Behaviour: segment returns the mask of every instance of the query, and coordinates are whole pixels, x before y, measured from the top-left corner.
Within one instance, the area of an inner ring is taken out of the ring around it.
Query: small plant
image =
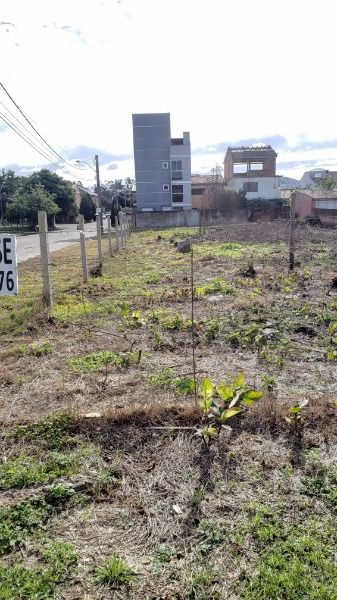
[[[104,565],[95,569],[94,573],[96,582],[104,584],[113,589],[117,589],[121,587],[130,585],[136,578],[137,574],[132,567],[130,567],[124,559],[114,554],[108,559]]]
[[[220,600],[221,597],[218,591],[214,590],[214,585],[219,582],[219,577],[215,571],[210,567],[194,572],[190,575],[187,581],[187,597],[191,600]]]
[[[197,485],[193,493],[190,504],[192,509],[198,509],[204,497],[205,493],[205,489],[203,485]]]
[[[304,417],[302,412],[304,408],[308,405],[308,400],[301,400],[297,405],[293,406],[288,409],[288,414],[285,419],[290,428],[290,430],[294,438],[294,442],[298,445],[299,449],[302,445],[304,426]]]
[[[70,414],[64,411],[59,411],[44,418],[38,422],[31,424],[26,427],[21,427],[16,430],[15,435],[16,438],[23,438],[29,440],[42,440],[46,442],[48,446],[53,449],[60,448],[69,443],[69,432],[72,420]]]
[[[35,484],[50,482],[62,476],[69,475],[74,472],[74,470],[77,466],[73,456],[56,453],[48,454],[44,461],[32,456],[21,455],[0,465],[0,490],[7,490],[13,488],[21,488]]]
[[[260,377],[259,376],[262,386],[262,388],[266,390],[269,394],[273,393],[277,385],[277,382],[275,377],[265,374],[261,374]]]
[[[73,371],[78,374],[96,372],[106,369],[110,363],[118,368],[126,368],[133,364],[138,363],[140,359],[140,351],[119,353],[108,351],[102,351],[100,352],[94,352],[84,356],[70,359],[69,363]]]
[[[52,573],[58,578],[67,574],[69,575],[77,563],[77,556],[73,544],[63,541],[51,543],[41,551],[43,561],[49,565]]]
[[[202,381],[199,392],[202,399],[200,405],[203,415],[204,426],[198,432],[207,446],[210,446],[214,440],[218,438],[223,427],[227,427],[227,422],[235,416],[243,412],[245,408],[253,404],[263,396],[263,392],[251,389],[245,382],[244,375],[241,373],[227,383],[219,383],[214,390],[211,380],[206,378]]]
[[[31,354],[36,357],[40,357],[48,354],[52,351],[52,347],[50,342],[46,341],[43,341],[38,343],[34,343],[31,345],[30,352]]]
[[[196,286],[195,291],[196,297],[202,298],[206,295],[217,294],[215,293],[228,294],[234,294],[234,289],[230,284],[218,277],[214,279],[209,283],[203,286],[197,287]]]
[[[202,555],[208,555],[210,551],[223,543],[225,539],[224,533],[215,522],[206,519],[200,522],[199,530],[201,535],[201,539],[200,543],[198,547]]]
[[[147,375],[147,382],[156,387],[175,391],[176,393],[180,393],[186,396],[193,393],[195,388],[193,379],[186,377],[176,377],[172,368],[166,367],[162,367],[154,373]]]

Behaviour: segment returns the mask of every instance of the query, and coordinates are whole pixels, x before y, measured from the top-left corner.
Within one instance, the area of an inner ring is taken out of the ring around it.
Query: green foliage
[[[86,193],[82,195],[80,203],[79,212],[84,218],[84,220],[88,222],[93,220],[94,217],[96,213],[96,209],[95,205],[92,200],[91,196],[87,193]]]
[[[203,427],[197,432],[201,436],[206,444],[210,445],[214,439],[218,438],[222,428],[227,426],[227,422],[235,416],[239,414],[249,406],[253,404],[262,397],[263,392],[251,389],[247,385],[243,374],[239,373],[235,378],[229,378],[227,382],[221,382],[214,388],[212,383],[207,377],[202,381],[199,390],[199,395],[201,398],[199,405],[203,414]]]
[[[277,382],[275,377],[265,374],[261,374],[259,377],[261,382],[262,388],[268,392],[272,394],[277,385]]]
[[[191,505],[192,509],[196,509],[199,508],[205,494],[205,489],[203,485],[197,485],[193,493],[191,500]]]
[[[72,494],[68,487],[64,486],[54,486],[43,496],[29,500],[23,501],[8,507],[0,507],[0,555],[8,553],[16,546],[20,546],[30,534],[34,532],[36,528],[42,526],[52,515],[56,507],[60,507],[68,501]]]
[[[11,202],[7,204],[6,214],[9,221],[14,222],[20,222],[26,220],[32,229],[38,224],[38,211],[43,210],[47,212],[47,215],[56,215],[60,210],[58,206],[54,201],[54,197],[41,186],[37,186],[32,191],[28,190],[25,191],[21,189],[16,192]]]
[[[21,488],[35,484],[39,484],[53,481],[58,478],[73,473],[76,468],[76,462],[73,456],[60,454],[55,452],[50,454],[43,460],[33,456],[21,455],[0,465],[0,490],[7,490],[13,488]]]
[[[73,358],[69,360],[69,364],[74,372],[79,374],[102,371],[101,370],[111,364],[119,368],[126,368],[133,364],[138,363],[140,358],[140,353],[135,351],[133,352],[117,353],[110,351],[101,351],[99,352],[94,352],[81,357]]]
[[[56,542],[51,544],[41,552],[43,562],[47,564],[47,568],[35,567],[28,568],[19,563],[11,565],[0,564],[0,598],[3,600],[43,600],[53,598],[56,586],[70,576],[77,562],[77,557],[72,544],[65,542]]]
[[[30,352],[33,356],[40,357],[48,354],[52,351],[52,347],[50,342],[48,341],[43,341],[38,343],[34,343],[31,345]]]
[[[179,313],[172,314],[168,311],[164,309],[153,309],[149,314],[148,318],[149,322],[152,322],[169,331],[183,330],[187,330],[191,329],[192,325],[192,321],[190,319],[186,319]]]
[[[195,388],[193,379],[186,377],[179,377],[175,376],[173,369],[168,367],[162,367],[155,372],[147,376],[147,382],[156,387],[161,388],[172,390],[185,396],[194,393]]]
[[[199,532],[201,536],[201,539],[198,545],[198,549],[201,554],[208,556],[210,551],[222,544],[225,540],[225,535],[217,523],[206,519],[202,520],[199,526]]]
[[[225,294],[233,294],[234,290],[233,286],[228,283],[221,278],[217,277],[207,284],[203,286],[197,287],[195,289],[196,296],[200,297],[204,297],[206,295],[214,294],[218,293]]]
[[[325,476],[317,477],[310,477],[304,478],[303,483],[306,494],[311,497],[314,497],[323,502],[337,514],[337,475],[335,471],[328,471]]]
[[[260,557],[258,561],[256,573],[246,578],[243,592],[240,597],[244,600],[298,600],[304,598],[308,600],[332,600],[336,597],[337,583],[337,567],[334,560],[334,547],[329,545],[309,534],[305,534],[295,529],[284,539],[277,539],[270,545],[270,540],[266,538],[268,544],[267,549]]]
[[[301,444],[303,435],[304,423],[303,409],[308,405],[308,400],[301,400],[297,405],[293,406],[288,409],[288,416],[285,416],[285,419],[294,437],[300,445]]]
[[[69,432],[72,420],[68,412],[59,411],[44,418],[38,422],[31,424],[26,427],[21,427],[16,430],[15,437],[30,440],[35,440],[44,441],[50,449],[58,449],[69,443]]]
[[[121,486],[122,481],[119,474],[114,471],[114,469],[102,469],[97,475],[94,480],[92,487],[92,493],[98,501],[109,496],[117,489]]]
[[[117,589],[131,584],[136,578],[137,574],[131,566],[129,566],[125,560],[114,553],[106,562],[103,566],[96,568],[94,572],[96,582],[104,584],[113,589]]]
[[[59,221],[66,223],[73,222],[78,212],[75,200],[75,194],[73,186],[71,182],[67,181],[53,172],[46,169],[43,169],[38,172],[33,173],[26,181],[26,186],[35,193],[36,188],[40,186],[49,194],[53,197],[54,201],[59,209]]]
[[[221,596],[214,588],[214,586],[219,580],[219,575],[210,567],[195,571],[188,577],[186,589],[188,599],[193,600],[220,600]]]

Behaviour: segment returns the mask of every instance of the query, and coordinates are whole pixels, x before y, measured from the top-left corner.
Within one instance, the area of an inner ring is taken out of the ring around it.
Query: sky
[[[277,174],[298,178],[307,170],[318,167],[337,170],[337,131],[334,127],[337,102],[337,88],[335,80],[337,2],[333,0],[209,0],[32,0],[0,0],[0,26],[1,82],[44,138],[68,163],[53,165],[29,146],[0,119],[0,166],[27,175],[39,168],[53,168],[68,179],[80,180],[89,187],[93,182],[94,172],[86,163],[91,165],[95,154],[99,155],[102,181],[133,176],[132,112],[171,112],[171,136],[180,137],[183,131],[191,131],[192,173],[206,173],[217,164],[222,163],[227,146],[269,142],[277,152]],[[4,91],[0,88],[0,115],[17,123],[7,110],[29,127]]]

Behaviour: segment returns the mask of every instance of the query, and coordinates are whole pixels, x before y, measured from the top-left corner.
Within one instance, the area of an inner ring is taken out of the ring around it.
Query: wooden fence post
[[[53,305],[52,289],[49,266],[49,259],[48,236],[47,216],[46,211],[38,211],[38,221],[39,229],[41,264],[43,287],[42,297],[43,299],[43,303],[51,309]]]
[[[113,255],[112,240],[111,221],[111,216],[108,215],[107,218],[108,237],[109,243],[109,253],[112,258]]]
[[[83,283],[86,283],[88,280],[87,256],[86,251],[85,235],[84,230],[84,219],[83,215],[79,215],[79,219],[80,241],[81,258],[82,266],[82,271]]]
[[[290,212],[289,235],[289,269],[291,272],[294,268],[294,264],[295,260],[294,255],[294,235],[295,213],[295,194],[296,193],[292,192],[290,198]]]
[[[100,214],[96,214],[96,221],[97,237],[98,257],[100,266],[104,265],[103,264],[102,242],[101,229],[101,216]]]

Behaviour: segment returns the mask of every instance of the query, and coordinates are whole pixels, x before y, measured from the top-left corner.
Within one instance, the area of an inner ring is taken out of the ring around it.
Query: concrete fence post
[[[49,266],[49,257],[48,236],[47,215],[46,211],[38,211],[38,224],[39,228],[40,248],[40,255],[42,276],[43,288],[42,296],[43,302],[47,307],[52,308],[53,304],[52,290]]]
[[[109,253],[112,258],[113,255],[112,240],[111,221],[111,216],[108,215],[107,218],[108,237],[109,245]]]
[[[96,218],[97,239],[98,258],[99,262],[99,263],[102,267],[103,263],[102,242],[102,236],[101,219],[101,215],[97,213]]]
[[[86,283],[88,280],[87,256],[86,251],[86,246],[84,228],[84,219],[83,215],[79,215],[79,219],[80,241],[81,258],[82,268],[82,273],[83,283]]]
[[[117,248],[119,251],[120,247],[120,238],[119,223],[117,215],[115,218],[115,230],[116,236]]]

